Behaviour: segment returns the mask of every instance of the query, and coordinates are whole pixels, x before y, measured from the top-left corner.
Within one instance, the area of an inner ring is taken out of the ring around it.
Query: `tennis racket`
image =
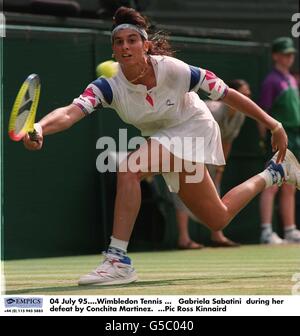
[[[16,97],[11,113],[9,123],[9,129],[8,131],[10,139],[14,141],[19,141],[28,133],[32,141],[37,141],[37,133],[34,128],[35,117],[38,105],[40,94],[40,80],[38,74],[30,74],[27,78],[22,85]]]

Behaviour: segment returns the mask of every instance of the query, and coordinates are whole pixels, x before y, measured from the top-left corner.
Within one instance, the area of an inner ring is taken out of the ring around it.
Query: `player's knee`
[[[264,191],[264,193],[270,196],[274,196],[273,197],[277,194],[278,190],[279,190],[277,185],[274,185],[270,187]]]
[[[287,184],[283,184],[281,188],[281,196],[283,197],[291,195],[294,195],[296,193],[296,189],[294,185]]]

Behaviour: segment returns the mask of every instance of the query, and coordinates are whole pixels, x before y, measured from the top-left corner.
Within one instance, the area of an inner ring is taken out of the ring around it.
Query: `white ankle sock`
[[[109,247],[112,247],[120,250],[126,253],[127,253],[127,247],[129,242],[127,241],[120,240],[111,236],[111,241]]]
[[[277,185],[281,185],[282,181],[281,173],[271,168],[267,168],[262,172],[258,174],[260,176],[265,180],[266,184],[265,188],[272,187],[270,186]]]
[[[264,179],[266,184],[265,189],[273,185],[273,182],[272,177],[269,171],[267,170],[265,170],[257,175],[261,176]]]
[[[261,226],[261,227],[263,234],[271,234],[273,230],[272,229],[272,224],[270,223],[263,223]]]
[[[272,226],[272,224],[268,223],[263,223],[261,226],[261,233],[264,237],[267,236],[271,235],[273,231]]]

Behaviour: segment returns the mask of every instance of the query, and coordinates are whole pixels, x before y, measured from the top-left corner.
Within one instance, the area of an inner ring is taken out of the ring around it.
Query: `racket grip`
[[[38,134],[36,130],[35,129],[31,132],[28,132],[28,134],[30,138],[31,141],[34,141],[38,143],[39,142],[38,138]]]

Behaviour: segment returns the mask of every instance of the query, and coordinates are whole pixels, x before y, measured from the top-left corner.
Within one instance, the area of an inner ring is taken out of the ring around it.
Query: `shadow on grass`
[[[179,281],[194,281],[209,280],[202,278],[186,278],[182,279],[169,279],[161,280],[145,281],[141,281],[133,283],[121,285],[90,285],[78,286],[78,285],[62,287],[55,287],[33,288],[6,291],[6,295],[17,294],[26,294],[36,292],[47,294],[47,292],[66,292],[75,290],[84,292],[85,291],[98,288],[105,290],[121,288],[136,288],[154,286],[161,286],[172,285]]]
[[[198,281],[199,284],[204,282],[211,285],[214,284],[229,283],[235,280],[249,279],[270,278],[270,276],[254,276],[236,277],[224,278],[219,280],[214,277],[185,278],[175,279],[154,280],[150,280],[140,281],[134,283],[121,285],[88,285],[80,286],[76,285],[72,286],[58,287],[43,287],[13,290],[6,291],[6,295],[19,294],[28,294],[37,292],[45,295],[49,292],[53,293],[54,292],[60,293],[61,292],[77,291],[84,292],[89,290],[98,288],[104,290],[123,288],[134,288],[151,287],[151,286],[155,287],[171,285],[181,285],[176,282],[181,282]]]

